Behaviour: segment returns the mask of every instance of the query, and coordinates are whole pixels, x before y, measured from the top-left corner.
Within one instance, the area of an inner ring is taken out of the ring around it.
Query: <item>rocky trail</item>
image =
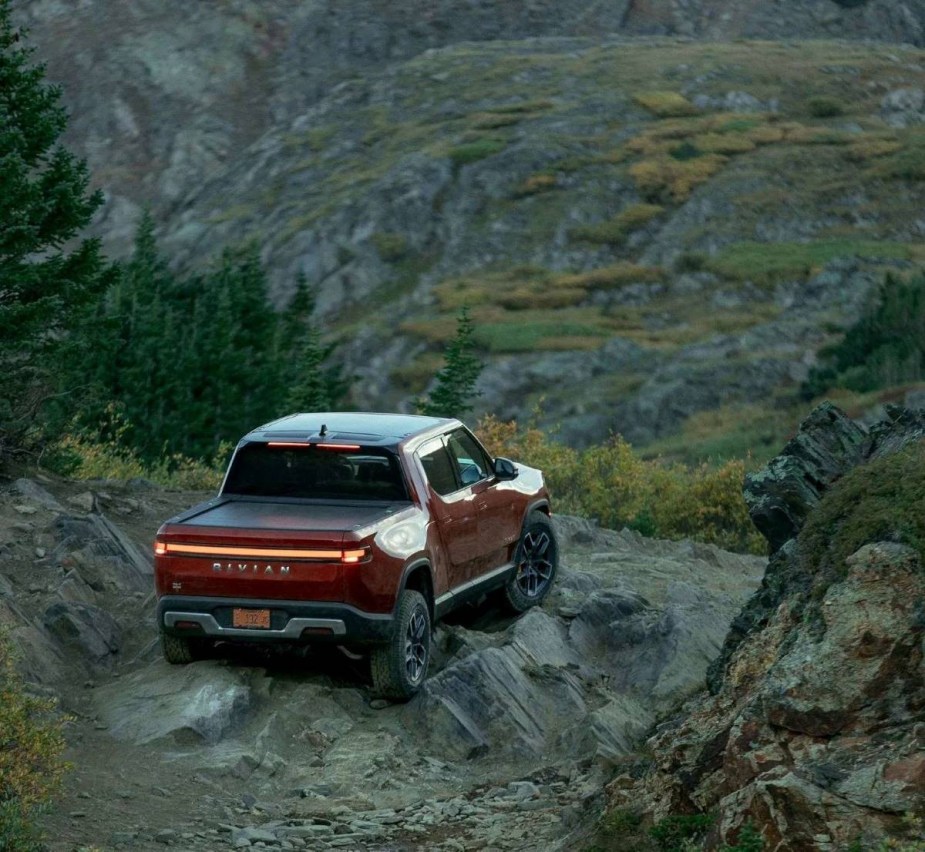
[[[73,719],[67,730],[71,770],[61,797],[44,824],[51,850],[132,848],[495,849],[571,848],[587,834],[604,805],[603,787],[617,768],[632,772],[640,739],[654,723],[703,686],[708,663],[721,648],[730,620],[759,582],[766,561],[696,544],[653,541],[630,532],[608,532],[577,518],[556,518],[565,557],[557,587],[543,607],[514,620],[488,603],[457,615],[437,630],[435,659],[424,692],[406,706],[372,700],[366,663],[338,649],[259,652],[224,647],[213,658],[182,668],[163,663],[154,627],[150,548],[158,522],[203,496],[162,490],[143,482],[73,482],[41,476],[7,481],[0,494],[0,619],[21,651],[24,674],[35,690],[55,695]]]

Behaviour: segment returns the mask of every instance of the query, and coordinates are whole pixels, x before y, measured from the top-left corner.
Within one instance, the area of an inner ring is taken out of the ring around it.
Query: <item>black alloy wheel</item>
[[[510,607],[517,612],[522,612],[542,601],[551,589],[557,571],[558,561],[558,544],[549,518],[541,512],[533,511],[528,518],[515,554],[515,570],[505,587],[505,596]]]
[[[372,649],[370,657],[370,666],[374,692],[381,697],[399,701],[407,701],[418,692],[425,680],[430,656],[431,630],[431,618],[428,604],[422,593],[406,589],[401,595],[397,609],[391,638],[385,643]]]

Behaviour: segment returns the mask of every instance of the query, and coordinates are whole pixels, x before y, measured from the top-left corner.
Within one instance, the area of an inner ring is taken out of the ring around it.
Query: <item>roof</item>
[[[411,436],[447,426],[457,421],[426,416],[392,413],[348,412],[295,413],[261,426],[247,434],[244,439],[255,441],[279,439],[300,440],[319,437],[324,426],[324,439],[336,441],[350,441],[364,444],[393,445]]]

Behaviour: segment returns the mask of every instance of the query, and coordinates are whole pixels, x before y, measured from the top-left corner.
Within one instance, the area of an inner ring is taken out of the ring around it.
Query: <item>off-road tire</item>
[[[528,516],[515,552],[515,569],[503,590],[506,604],[515,612],[521,613],[541,602],[549,592],[554,581],[558,565],[558,545],[550,519],[541,511],[533,511]]]
[[[429,607],[423,595],[413,590],[405,590],[400,597],[392,634],[387,643],[376,647],[371,651],[370,660],[373,689],[377,696],[398,701],[407,701],[417,693],[425,680],[430,659],[431,623]]]
[[[191,663],[204,657],[206,652],[206,647],[202,639],[182,637],[161,633],[161,644],[164,658],[169,663],[175,665],[182,665]]]

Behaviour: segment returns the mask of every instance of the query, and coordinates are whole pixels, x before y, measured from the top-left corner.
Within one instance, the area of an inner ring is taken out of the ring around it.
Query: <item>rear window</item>
[[[267,497],[281,497],[392,501],[409,499],[397,458],[392,454],[380,449],[339,450],[325,449],[307,445],[298,447],[273,447],[260,443],[252,443],[240,448],[234,458],[222,493]]]

